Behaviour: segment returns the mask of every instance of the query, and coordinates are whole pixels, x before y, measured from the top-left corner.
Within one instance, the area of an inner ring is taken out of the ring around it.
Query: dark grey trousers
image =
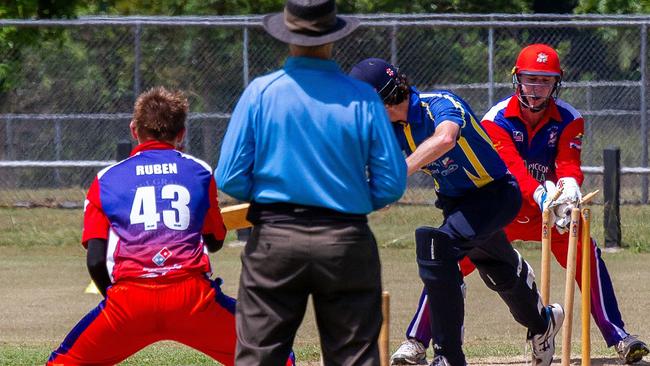
[[[282,222],[284,223],[266,223],[255,226],[241,256],[242,268],[236,313],[237,342],[236,365],[249,366],[253,365],[272,366],[285,365],[297,331],[304,317],[308,296],[312,296],[323,356],[325,365],[360,365],[375,366],[379,364],[377,341],[382,319],[381,310],[381,272],[377,246],[372,233],[365,222],[323,224]]]

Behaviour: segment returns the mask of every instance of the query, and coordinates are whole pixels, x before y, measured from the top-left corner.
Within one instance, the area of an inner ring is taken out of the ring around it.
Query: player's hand
[[[533,197],[542,212],[550,206],[552,200],[556,193],[557,189],[555,185],[552,181],[545,181],[543,185],[538,186],[533,195]],[[552,215],[555,213],[551,211]]]
[[[571,210],[575,207],[572,205],[568,205],[565,204],[558,206],[553,210],[556,216],[555,223],[556,230],[561,234],[568,232],[571,221]],[[561,207],[566,206],[568,210],[568,214],[565,214],[566,211],[563,210],[558,213],[562,213],[562,216],[559,216],[556,209]]]
[[[565,205],[564,210],[566,212],[568,206],[578,207],[582,198],[579,185],[575,179],[571,177],[560,178],[557,182],[557,189],[563,188],[562,194],[558,198],[556,202],[558,206]],[[568,209],[568,213],[570,214],[570,209]]]

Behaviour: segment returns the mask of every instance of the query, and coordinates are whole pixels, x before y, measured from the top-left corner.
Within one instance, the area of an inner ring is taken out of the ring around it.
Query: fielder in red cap
[[[491,108],[482,119],[482,124],[508,169],[517,178],[522,194],[523,204],[515,220],[504,229],[509,240],[540,241],[541,213],[548,206],[558,187],[564,187],[563,192],[552,209],[555,221],[552,237],[551,250],[559,263],[566,268],[567,248],[571,209],[577,205],[581,198],[580,186],[583,180],[581,168],[581,153],[584,125],[584,119],[578,111],[566,102],[558,98],[563,75],[558,54],[552,47],[544,44],[532,44],[522,49],[511,72],[515,93]],[[591,313],[608,346],[614,346],[621,360],[628,364],[639,362],[649,351],[646,344],[625,330],[609,274],[600,250],[592,237],[591,277]],[[430,340],[429,323],[426,294],[423,294],[417,311],[407,330],[407,339],[392,357],[394,364],[415,364],[423,360]],[[462,272],[465,276],[473,271],[474,266],[466,257],[461,263]],[[576,280],[581,288],[581,267],[576,268]],[[580,264],[582,243],[578,242],[577,256]]]

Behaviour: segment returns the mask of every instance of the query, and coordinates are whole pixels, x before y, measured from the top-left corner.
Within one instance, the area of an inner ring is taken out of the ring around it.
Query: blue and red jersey
[[[434,134],[437,125],[444,121],[450,121],[458,124],[461,128],[455,147],[450,150],[433,162],[421,169],[434,178],[436,191],[447,196],[460,196],[467,192],[472,191],[506,175],[507,169],[495,150],[486,132],[480,125],[468,104],[459,97],[448,91],[435,91],[427,93],[421,93],[413,87],[411,89],[407,120],[393,123],[394,132],[402,150],[408,155],[414,152],[419,145]]]
[[[513,95],[492,107],[483,118],[482,125],[488,133],[493,142],[496,149],[510,171],[516,178],[520,186],[525,205],[531,207],[538,207],[533,198],[533,193],[538,186],[546,180],[556,182],[558,178],[569,177],[575,178],[579,185],[583,180],[583,174],[580,168],[581,164],[581,155],[584,121],[580,113],[567,103],[559,99],[550,99],[541,121],[533,128],[523,118],[517,97]]]
[[[218,206],[216,185],[209,164],[176,150],[170,145],[155,140],[137,146],[129,158],[108,167],[99,172],[90,187],[85,204],[84,223],[82,242],[85,247],[92,238],[108,240],[107,268],[113,282],[123,279],[159,278],[174,278],[194,273],[211,273],[210,262],[202,241],[201,234],[213,234],[217,240],[223,240],[226,232]]]

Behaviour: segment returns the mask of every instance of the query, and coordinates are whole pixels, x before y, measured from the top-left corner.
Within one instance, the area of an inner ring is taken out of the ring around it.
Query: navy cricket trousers
[[[508,241],[503,228],[514,219],[521,206],[521,195],[517,182],[511,175],[507,175],[461,197],[438,196],[437,206],[443,210],[444,222],[439,228],[421,227],[416,230],[416,250],[420,277],[424,283],[429,299],[433,343],[435,353],[445,356],[452,365],[465,365],[465,358],[462,349],[462,333],[464,313],[463,280],[457,261],[467,255],[476,266],[483,281],[504,300],[516,321],[528,328],[530,334],[544,333],[548,322],[542,312],[542,304],[535,284],[532,270]]]

